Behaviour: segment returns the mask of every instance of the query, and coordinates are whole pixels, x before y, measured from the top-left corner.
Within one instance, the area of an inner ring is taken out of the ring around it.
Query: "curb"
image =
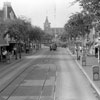
[[[79,68],[83,73],[88,80],[91,85],[98,95],[99,99],[100,97],[100,91],[90,78],[83,68],[82,67],[78,62],[76,59],[75,61],[77,64]],[[69,52],[72,57],[72,54],[69,49],[67,49]]]
[[[20,59],[15,60],[15,58],[10,59],[13,60],[9,63],[5,65],[2,64],[2,66],[12,66],[17,63],[21,61],[26,57],[24,56],[29,56],[27,55],[22,55],[22,58]],[[36,53],[40,51],[38,50],[39,51],[35,51],[31,54],[28,55],[31,55],[34,54],[32,55],[36,54],[38,54]]]

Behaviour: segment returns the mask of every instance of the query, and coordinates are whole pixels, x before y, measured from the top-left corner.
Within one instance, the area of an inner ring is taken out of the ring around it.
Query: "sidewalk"
[[[38,51],[35,50],[31,52],[26,54],[27,53],[21,53],[21,59],[20,59],[18,54],[18,59],[16,61],[15,57],[13,57],[10,59],[10,63],[4,62],[0,62],[0,68],[2,68],[6,66],[10,66],[19,62],[23,60],[25,57],[26,56],[32,55],[36,53]]]
[[[96,65],[100,65],[98,63],[98,59],[93,56],[89,57],[91,56],[87,56],[86,61],[86,66],[82,66],[83,68],[89,76],[90,78],[98,88],[100,91],[100,74],[99,76],[99,81],[93,81],[93,71],[92,66]],[[79,65],[82,65],[82,59],[79,61],[77,61],[81,64]],[[100,73],[100,71],[98,72]]]
[[[93,56],[87,56],[86,59],[86,66],[82,66],[82,59],[78,60],[77,59],[77,55],[75,53],[74,56],[70,50],[71,54],[76,61],[77,62],[79,63],[79,66],[81,66],[83,70],[81,71],[84,71],[86,73],[90,80],[88,81],[91,81],[97,89],[99,93],[100,94],[100,74],[99,75],[99,80],[97,81],[93,81],[93,71],[92,66],[95,65],[100,65],[98,63],[98,59]],[[100,96],[99,94],[99,98]],[[100,70],[99,72],[100,73]],[[97,92],[97,91],[96,90],[96,92]]]

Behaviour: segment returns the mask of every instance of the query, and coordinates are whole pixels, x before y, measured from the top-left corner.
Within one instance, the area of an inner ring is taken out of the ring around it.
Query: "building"
[[[15,12],[14,11],[12,7],[10,2],[4,2],[4,5],[2,10],[0,10],[0,20],[4,20],[11,19],[12,20],[16,18]]]
[[[65,32],[64,29],[65,28],[59,27],[51,27],[51,25],[49,24],[51,24],[48,19],[48,17],[46,17],[46,19],[44,23],[44,29],[45,33],[49,34],[50,35],[57,36],[63,34]]]
[[[10,2],[4,2],[3,10],[2,8],[0,11],[0,23],[8,20],[13,20],[17,18],[13,9]],[[3,38],[3,34],[0,29],[0,39],[0,40],[4,40],[2,39],[1,38]],[[1,43],[3,42],[1,42],[0,41],[0,45],[4,45],[2,44]],[[5,31],[6,31],[6,30],[5,29]]]
[[[7,21],[7,20],[13,20],[16,19],[17,17],[16,17],[15,13],[11,5],[11,3],[10,2],[4,2],[4,6],[3,6],[3,9],[0,10],[0,23],[4,21]],[[1,39],[1,38],[3,38],[3,34],[0,29],[0,40],[2,40],[3,41],[4,40],[5,41],[4,39]],[[1,44],[1,43],[4,43],[4,42],[0,42],[0,46],[4,44]],[[7,40],[7,37],[6,40]],[[7,31],[5,30],[5,31]],[[8,45],[8,43],[7,44]],[[6,42],[5,43],[6,43]],[[4,45],[5,45],[5,44]]]
[[[13,9],[10,2],[5,2],[3,7],[4,8],[0,10],[0,23],[8,20],[13,20],[17,18]],[[0,38],[2,38],[3,34],[0,29]],[[4,40],[2,39],[0,39],[0,40]],[[6,30],[5,29],[5,31],[6,31]]]
[[[3,9],[0,9],[0,24],[4,22],[5,21],[9,20],[13,20],[17,18],[13,9],[10,2],[5,2],[3,6]],[[7,38],[8,36],[8,34],[6,38],[4,38],[4,31],[3,33],[0,29],[0,61],[1,59],[1,51],[2,47],[8,47],[9,45],[9,41],[8,43],[9,38]],[[5,31],[6,33],[6,30]]]

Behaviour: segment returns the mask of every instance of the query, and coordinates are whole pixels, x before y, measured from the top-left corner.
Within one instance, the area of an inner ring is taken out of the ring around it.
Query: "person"
[[[75,45],[75,53],[77,53],[77,47]]]
[[[14,54],[15,56],[16,54],[16,49],[17,51],[16,47],[13,48]]]
[[[18,49],[19,57],[21,60],[21,46],[19,44]]]
[[[82,54],[82,47],[80,45],[80,51]]]
[[[11,55],[9,51],[7,53],[7,63],[10,63]]]
[[[26,46],[26,53],[29,53],[29,48],[30,47]]]
[[[17,48],[15,47],[13,48],[14,52],[14,54],[16,61],[17,59]]]
[[[2,53],[4,61],[6,61],[7,51],[5,48]]]

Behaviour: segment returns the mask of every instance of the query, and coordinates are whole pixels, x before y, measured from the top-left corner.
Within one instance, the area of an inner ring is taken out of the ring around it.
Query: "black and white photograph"
[[[0,100],[100,100],[100,30],[100,0],[0,0]]]

